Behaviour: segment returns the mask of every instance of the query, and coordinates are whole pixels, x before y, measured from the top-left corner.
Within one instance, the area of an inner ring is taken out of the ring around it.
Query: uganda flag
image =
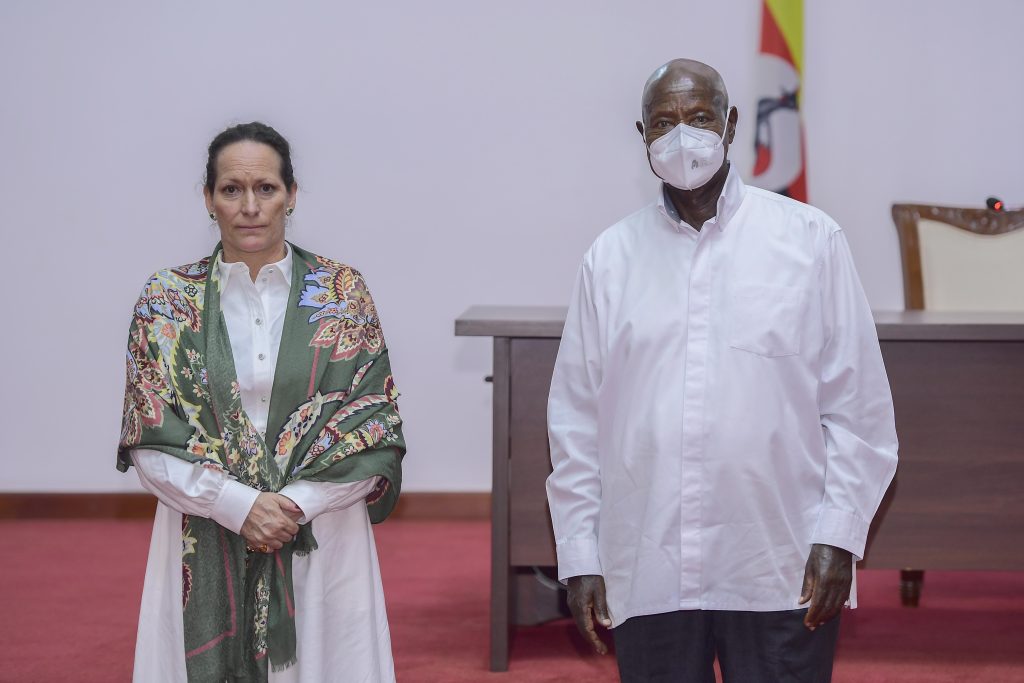
[[[807,201],[805,154],[799,107],[802,69],[803,29],[802,0],[763,0],[761,33],[757,67],[757,109],[755,143],[755,164],[752,176],[753,185],[788,196],[803,202]]]

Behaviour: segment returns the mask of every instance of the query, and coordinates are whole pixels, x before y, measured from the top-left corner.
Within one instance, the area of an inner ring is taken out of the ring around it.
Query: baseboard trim
[[[461,520],[485,520],[490,518],[491,496],[490,492],[409,492],[402,493],[392,517],[403,519],[438,519]]]
[[[137,519],[152,518],[157,500],[149,493],[0,493],[0,520],[23,519]],[[391,517],[397,519],[484,520],[490,517],[490,494],[485,492],[409,492],[402,494]]]

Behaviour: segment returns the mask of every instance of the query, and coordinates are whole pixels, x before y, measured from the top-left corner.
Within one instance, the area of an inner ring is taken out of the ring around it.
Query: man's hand
[[[583,575],[574,577],[568,578],[568,595],[567,602],[580,632],[598,654],[606,654],[608,650],[606,645],[597,634],[594,624],[595,620],[608,629],[611,625],[606,600],[605,584],[602,575]]]
[[[847,550],[824,544],[813,544],[805,568],[802,593],[798,604],[810,603],[804,622],[805,626],[812,630],[833,618],[838,614],[850,595],[852,580],[852,554]]]
[[[244,537],[250,547],[257,548],[266,545],[269,551],[278,550],[298,533],[299,527],[296,521],[302,516],[302,512],[295,503],[288,498],[275,493],[264,492],[259,494],[240,530],[240,534]]]

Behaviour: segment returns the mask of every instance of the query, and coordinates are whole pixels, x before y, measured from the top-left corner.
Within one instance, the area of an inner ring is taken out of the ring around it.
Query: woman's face
[[[220,230],[225,262],[258,260],[269,264],[283,257],[286,210],[295,206],[296,186],[286,187],[280,175],[281,159],[275,150],[266,144],[250,141],[242,141],[223,147],[216,160],[216,179],[213,190],[204,189],[208,211],[214,214]]]

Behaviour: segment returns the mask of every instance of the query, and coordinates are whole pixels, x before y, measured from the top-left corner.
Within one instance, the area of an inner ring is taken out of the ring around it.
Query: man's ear
[[[638,120],[637,122],[636,120],[636,126],[637,130],[641,135],[643,138],[644,134],[644,127],[642,122]]]

